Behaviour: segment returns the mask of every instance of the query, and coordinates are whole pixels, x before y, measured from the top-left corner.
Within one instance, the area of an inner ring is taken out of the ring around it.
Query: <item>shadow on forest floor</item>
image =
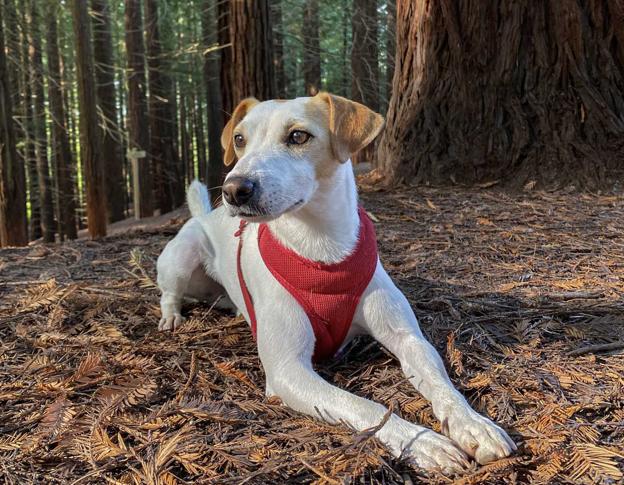
[[[209,483],[328,482],[354,476],[354,483],[402,483],[408,475],[434,484],[445,479],[425,476],[395,460],[369,435],[354,436],[349,430],[304,417],[265,397],[262,371],[250,333],[241,319],[213,311],[205,303],[188,306],[188,323],[176,334],[157,333],[158,293],[154,285],[156,256],[182,223],[179,217],[160,226],[113,235],[99,242],[83,241],[0,251],[0,476],[7,482],[87,483],[115,480],[127,483],[201,478]],[[516,456],[470,471],[459,483],[532,482],[594,483],[622,478],[624,434],[624,354],[616,344],[624,341],[624,197],[536,193],[512,197],[493,191],[406,189],[388,193],[365,187],[361,200],[375,221],[382,260],[415,309],[424,331],[442,353],[454,383],[477,408],[499,422],[521,446]],[[321,367],[320,372],[341,387],[395,408],[404,418],[439,429],[428,404],[406,382],[393,358],[371,339],[360,339],[350,346],[342,360]]]

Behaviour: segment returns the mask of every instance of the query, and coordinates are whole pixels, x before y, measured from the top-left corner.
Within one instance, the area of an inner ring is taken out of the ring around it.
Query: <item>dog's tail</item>
[[[194,180],[187,189],[187,203],[192,217],[196,217],[207,214],[211,211],[211,205],[207,187],[198,180]]]

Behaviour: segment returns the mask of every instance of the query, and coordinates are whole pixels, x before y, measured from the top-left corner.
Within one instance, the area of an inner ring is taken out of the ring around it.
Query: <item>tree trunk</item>
[[[129,150],[138,155],[145,155],[138,158],[138,180],[133,180],[136,189],[137,183],[140,197],[139,209],[135,208],[135,217],[143,218],[152,216],[154,211],[152,173],[151,169],[149,124],[147,108],[145,68],[145,53],[143,37],[143,26],[140,0],[125,0],[125,22],[126,46],[128,69],[127,75],[128,81],[128,114]]]
[[[349,0],[343,0],[342,31],[342,67],[341,72],[342,76],[341,81],[341,90],[339,94],[344,97],[350,97],[350,73],[349,50],[349,14],[350,16],[349,7]]]
[[[31,73],[30,80],[34,95],[33,104],[33,115],[34,135],[38,186],[41,206],[41,230],[44,242],[55,242],[55,230],[54,209],[50,179],[47,149],[48,148],[46,126],[44,83],[41,43],[41,27],[39,17],[38,2],[32,1],[31,7],[30,37],[31,37],[30,60]]]
[[[230,116],[237,103],[246,97],[253,96],[261,100],[275,99],[276,93],[271,36],[272,34],[270,9],[268,0],[229,0],[224,3],[227,8],[227,14],[219,18],[220,24],[227,22],[227,30],[220,33],[226,42],[220,41],[221,46],[231,42],[231,46],[222,49],[222,88],[223,108]]]
[[[149,79],[149,102],[150,142],[154,171],[154,184],[157,198],[156,202],[162,214],[171,211],[173,207],[173,190],[175,167],[177,163],[175,145],[173,141],[172,123],[170,113],[172,93],[169,63],[163,53],[159,24],[158,2],[154,0],[145,0],[146,41]]]
[[[385,47],[386,53],[385,80],[385,92],[383,112],[387,112],[388,106],[392,91],[392,82],[394,73],[395,61],[394,57],[396,49],[396,0],[388,0],[386,4],[387,11],[386,24],[386,43]]]
[[[178,87],[179,83],[174,80],[172,88],[172,94],[169,119],[172,119],[172,135],[175,145],[172,146],[175,150],[175,162],[176,160],[175,170],[173,174],[175,181],[173,189],[174,206],[179,207],[185,203],[185,195],[186,191],[185,180],[185,163],[181,156],[180,143],[181,120],[179,111],[178,96],[182,97]]]
[[[0,8],[0,140],[3,140],[0,144],[0,247],[13,246],[25,246],[28,242],[25,196],[25,181],[23,165],[19,163],[15,146],[15,141],[11,87],[5,54],[5,47],[3,21],[3,8]]]
[[[308,0],[305,4],[303,18],[303,44],[304,48],[303,57],[303,71],[305,90],[306,94],[313,97],[321,88],[321,72],[320,49],[319,26],[320,22],[319,17],[319,7],[318,0]]]
[[[181,152],[181,157],[184,177],[183,178],[183,186],[187,186],[193,179],[194,175],[192,153],[192,141],[189,133],[188,104],[187,97],[181,91],[180,94],[179,110],[180,108],[179,121],[180,142]]]
[[[206,148],[202,100],[201,95],[198,93],[193,95],[192,99],[193,101],[193,114],[192,118],[196,143],[196,150],[198,165],[198,177],[203,178],[203,182],[207,183],[205,176],[207,171]]]
[[[113,44],[108,0],[92,0],[91,5],[93,13],[93,39],[95,70],[97,86],[97,96],[101,114],[100,118],[102,159],[106,164],[105,176],[107,200],[108,222],[114,222],[124,219],[124,198],[120,196],[124,189],[122,154],[120,150],[117,107],[115,85]]]
[[[351,98],[367,106],[374,111],[379,111],[379,80],[378,47],[377,0],[354,0],[353,5],[352,28],[352,48],[351,55],[352,77]]]
[[[273,0],[271,3],[271,9],[273,33],[273,44],[274,66],[276,85],[276,96],[283,99],[286,98],[286,75],[284,65],[284,31],[282,9],[282,0]]]
[[[621,169],[624,155],[624,11],[619,0],[594,0],[590,2],[563,0],[536,4],[500,0],[489,2],[440,0],[436,2],[398,0],[397,6],[397,63],[385,134],[381,142],[380,161],[389,182],[412,181],[422,183],[463,185],[499,182],[515,187],[527,184],[554,187],[570,184],[580,187],[602,186]]]
[[[377,0],[353,0],[351,65],[352,73],[351,98],[356,101],[361,103],[376,111],[380,110],[378,48]],[[373,162],[376,152],[376,143],[375,141],[352,156],[353,163]]]
[[[26,170],[29,207],[30,211],[29,224],[29,239],[34,240],[41,238],[41,208],[37,170],[32,99],[32,89],[30,51],[31,40],[30,35],[30,21],[29,2],[25,1],[21,5],[21,63],[20,70],[22,74],[20,91],[22,95],[21,105],[22,147],[22,156]]]
[[[207,112],[208,147],[208,159],[206,167],[205,179],[211,194],[211,198],[214,204],[221,193],[220,187],[224,175],[220,137],[223,126],[223,119],[220,92],[220,51],[208,51],[208,49],[216,47],[218,41],[216,17],[215,13],[217,8],[215,0],[204,0],[203,4],[202,27],[202,35],[205,52],[204,71],[204,80],[206,92]]]
[[[47,19],[47,55],[49,76],[48,87],[48,95],[50,107],[52,139],[52,151],[57,199],[57,214],[60,239],[77,239],[74,186],[72,179],[72,172],[73,160],[68,133],[66,127],[66,116],[63,96],[59,49],[58,44],[57,15],[57,7],[51,5]]]
[[[81,157],[85,175],[87,220],[89,233],[92,238],[102,237],[106,235],[107,209],[103,168],[100,156],[100,136],[97,117],[97,104],[92,45],[91,40],[91,25],[87,10],[87,3],[83,0],[72,0],[72,10],[76,58],[76,68],[80,115],[80,135]]]

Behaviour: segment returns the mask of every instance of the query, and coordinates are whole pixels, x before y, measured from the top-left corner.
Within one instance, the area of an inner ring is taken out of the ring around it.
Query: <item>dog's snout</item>
[[[238,176],[232,176],[225,182],[222,188],[223,197],[227,203],[238,207],[244,204],[250,200],[254,194],[255,185],[254,182],[247,178]]]

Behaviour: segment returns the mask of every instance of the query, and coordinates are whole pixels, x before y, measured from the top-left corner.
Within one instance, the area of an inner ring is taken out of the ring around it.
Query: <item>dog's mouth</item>
[[[230,214],[235,217],[238,217],[249,222],[267,222],[275,219],[286,213],[292,212],[303,206],[305,202],[304,198],[299,200],[287,208],[286,210],[282,211],[278,214],[274,214],[265,209],[253,206],[250,206],[242,208],[229,206]]]

